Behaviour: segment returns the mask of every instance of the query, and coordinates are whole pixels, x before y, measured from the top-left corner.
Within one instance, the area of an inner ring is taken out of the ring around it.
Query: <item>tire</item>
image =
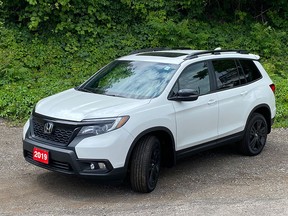
[[[133,152],[131,160],[130,175],[130,181],[132,189],[137,192],[147,193],[151,192],[155,189],[158,179],[160,170],[161,154],[160,141],[154,136],[148,135],[139,140]]]
[[[263,115],[262,115],[258,113],[253,113],[247,125],[243,139],[240,142],[240,150],[244,155],[251,156],[255,156],[261,153],[266,143],[268,128],[266,120]]]

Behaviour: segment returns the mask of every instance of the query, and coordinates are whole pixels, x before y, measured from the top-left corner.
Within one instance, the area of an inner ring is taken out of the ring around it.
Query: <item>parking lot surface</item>
[[[238,215],[288,215],[288,129],[274,129],[268,137],[267,144],[262,153],[255,157],[250,157],[239,155],[233,146],[222,147],[192,156],[184,160],[179,161],[175,167],[162,169],[157,187],[151,194],[141,194],[133,192],[127,183],[119,185],[107,185],[99,184],[90,179],[84,179],[74,176],[69,176],[52,172],[34,166],[24,161],[22,153],[22,129],[18,127],[9,127],[0,120],[0,142],[1,146],[0,155],[0,215],[194,215],[219,215],[223,216]]]

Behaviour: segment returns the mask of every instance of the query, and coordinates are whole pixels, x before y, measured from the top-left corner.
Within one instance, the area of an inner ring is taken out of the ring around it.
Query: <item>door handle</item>
[[[208,101],[208,105],[212,105],[212,104],[216,103],[216,100],[214,99],[212,99]]]
[[[245,91],[239,94],[242,96],[243,96],[247,95],[248,91]]]

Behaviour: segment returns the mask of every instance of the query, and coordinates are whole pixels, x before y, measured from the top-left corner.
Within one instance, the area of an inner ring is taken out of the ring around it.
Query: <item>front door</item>
[[[177,81],[174,86],[172,92],[175,93],[181,89],[192,89],[196,91],[199,95],[198,99],[194,101],[172,101],[175,111],[176,122],[177,128],[177,136],[176,151],[184,149],[203,143],[213,140],[217,139],[218,133],[217,129],[218,123],[218,102],[217,93],[211,93],[211,79],[209,73],[207,62],[204,61],[192,64],[185,68]]]

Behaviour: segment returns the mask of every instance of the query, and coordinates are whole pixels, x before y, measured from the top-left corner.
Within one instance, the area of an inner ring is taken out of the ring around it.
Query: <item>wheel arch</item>
[[[271,115],[271,111],[270,107],[266,104],[261,104],[253,108],[249,115],[246,122],[246,127],[253,113],[258,113],[264,116],[265,119],[267,123],[268,129],[268,135],[271,131],[272,123]]]
[[[125,167],[126,167],[128,171],[130,167],[130,160],[134,149],[140,139],[145,136],[150,135],[156,136],[159,140],[161,144],[162,158],[162,162],[164,162],[165,166],[171,167],[175,165],[176,164],[175,143],[174,137],[172,133],[168,128],[164,127],[154,127],[146,130],[142,132],[135,138],[130,147],[125,161]]]

